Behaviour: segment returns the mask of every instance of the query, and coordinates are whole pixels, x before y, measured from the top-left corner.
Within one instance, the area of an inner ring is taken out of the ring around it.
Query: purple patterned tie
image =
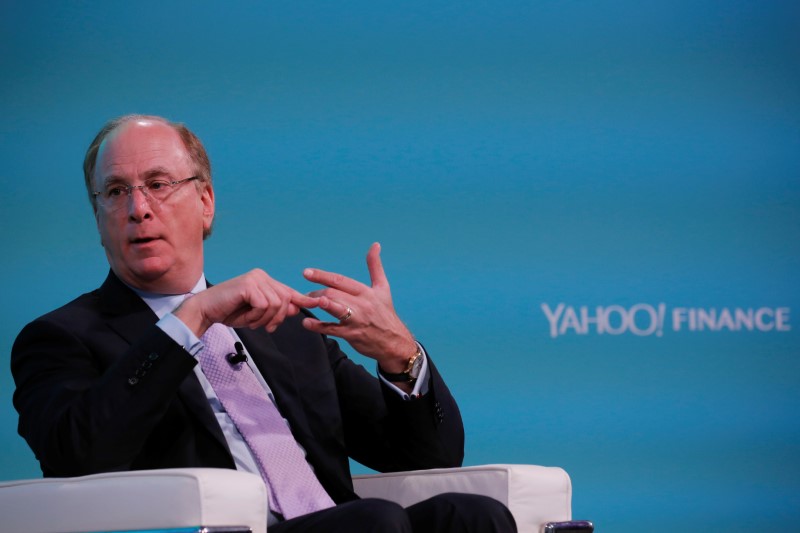
[[[231,364],[225,356],[234,351],[234,339],[226,325],[215,324],[200,338],[205,346],[198,355],[201,368],[228,414],[252,451],[264,479],[270,491],[270,507],[288,519],[331,507],[335,505],[316,477],[286,423],[247,363]]]

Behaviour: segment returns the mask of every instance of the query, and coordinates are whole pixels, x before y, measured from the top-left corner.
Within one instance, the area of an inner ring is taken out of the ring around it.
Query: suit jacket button
[[[139,381],[140,380],[136,377],[131,377],[128,379],[128,383],[132,386],[136,385]]]

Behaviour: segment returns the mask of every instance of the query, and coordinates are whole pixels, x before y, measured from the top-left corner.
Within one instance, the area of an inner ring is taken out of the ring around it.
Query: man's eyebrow
[[[143,180],[152,179],[158,177],[166,176],[172,179],[174,179],[173,173],[165,167],[158,166],[149,169],[142,173]]]
[[[124,177],[117,175],[113,174],[107,176],[103,178],[98,182],[98,186],[102,186],[107,185],[114,183],[127,183]]]
[[[173,173],[165,167],[157,166],[158,167],[153,167],[147,170],[142,173],[143,181],[164,176],[174,179]],[[111,174],[103,179],[103,184],[116,183],[128,183],[129,180],[124,176],[115,174]]]

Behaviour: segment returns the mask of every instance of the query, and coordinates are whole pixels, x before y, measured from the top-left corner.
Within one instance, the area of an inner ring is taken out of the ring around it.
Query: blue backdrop
[[[313,265],[366,279],[365,252],[378,239],[400,313],[435,358],[460,403],[467,428],[467,463],[513,462],[563,466],[573,478],[575,516],[595,520],[599,531],[716,531],[750,531],[800,520],[800,318],[800,31],[800,6],[790,1],[442,2],[160,2],[4,2],[0,8],[0,246],[2,250],[0,330],[6,369],[0,371],[0,480],[39,476],[38,465],[17,432],[7,354],[23,324],[99,284],[108,271],[82,184],[81,163],[85,148],[105,119],[129,112],[156,113],[187,123],[206,142],[214,168],[219,212],[214,235],[208,243],[207,276],[218,281],[257,266],[303,291],[302,268]]]

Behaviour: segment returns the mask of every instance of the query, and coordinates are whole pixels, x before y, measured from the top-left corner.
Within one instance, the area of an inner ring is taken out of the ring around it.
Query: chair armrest
[[[256,533],[266,532],[268,500],[266,488],[259,476],[227,469],[187,468],[97,474],[82,477],[24,480],[0,483],[0,513],[3,530],[31,533],[50,533],[190,528],[195,527],[246,526]]]
[[[540,533],[545,523],[570,520],[572,488],[568,474],[562,468],[527,465],[497,465],[425,470],[407,472],[361,475],[353,478],[356,493],[362,497],[375,497],[393,501],[405,507],[444,492],[457,492],[486,495],[499,501],[508,507],[515,519],[520,533]]]

